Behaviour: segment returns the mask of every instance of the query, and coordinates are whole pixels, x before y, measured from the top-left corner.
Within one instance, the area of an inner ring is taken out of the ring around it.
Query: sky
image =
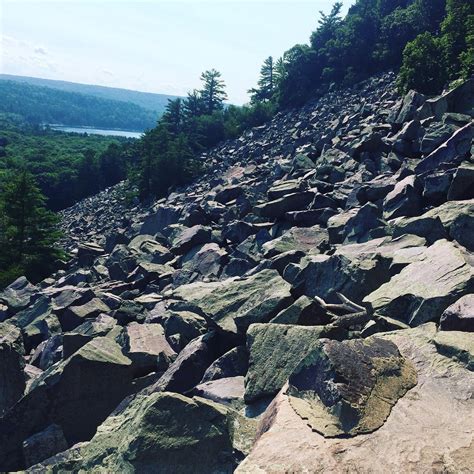
[[[0,73],[21,75],[124,88],[149,92],[183,95],[195,88],[200,88],[199,77],[202,71],[212,68],[219,70],[226,84],[229,102],[240,105],[249,101],[247,90],[255,86],[263,59],[271,55],[276,58],[297,43],[307,43],[310,35],[317,25],[320,10],[329,11],[335,0],[278,1],[228,0],[201,1],[193,0],[0,0]],[[344,13],[353,2],[345,0]]]

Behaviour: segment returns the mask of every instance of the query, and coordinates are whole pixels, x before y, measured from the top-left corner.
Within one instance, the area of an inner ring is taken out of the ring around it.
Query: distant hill
[[[125,89],[69,82],[31,77],[0,74],[0,80],[5,80],[12,81],[51,88],[68,92],[72,92],[90,95],[101,98],[133,103],[143,108],[154,112],[159,116],[161,116],[166,106],[169,99],[173,99],[178,96],[143,92]]]
[[[142,131],[155,126],[160,114],[156,111],[143,108],[135,103],[103,98],[88,94],[67,91],[15,81],[0,80],[0,112],[17,114],[23,116],[26,121],[33,123],[40,123],[59,124],[71,126],[91,126],[97,128],[103,128]]]

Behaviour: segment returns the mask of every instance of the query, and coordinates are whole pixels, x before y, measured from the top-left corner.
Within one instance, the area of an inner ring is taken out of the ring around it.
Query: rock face
[[[129,202],[130,184],[123,182],[62,211],[63,244],[71,257],[56,274],[34,285],[22,276],[0,293],[0,471],[59,472],[381,472],[450,472],[471,472],[474,461],[473,389],[474,197],[472,148],[474,99],[472,79],[439,97],[428,98],[413,91],[399,98],[393,72],[376,76],[352,88],[333,90],[297,109],[277,113],[272,120],[208,151],[201,158],[206,167],[201,177],[156,202]]]
[[[403,359],[394,343],[373,337],[364,341],[356,340],[340,342],[336,341],[323,341],[303,359],[289,378],[288,394],[291,405],[297,414],[314,430],[326,437],[331,437],[369,433],[381,427],[389,415],[392,408],[403,395],[416,384],[416,372],[412,364]]]

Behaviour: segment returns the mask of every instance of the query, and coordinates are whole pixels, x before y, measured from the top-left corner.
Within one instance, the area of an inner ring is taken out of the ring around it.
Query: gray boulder
[[[474,294],[469,294],[462,297],[446,309],[443,313],[440,319],[440,329],[442,330],[461,331],[474,332]]]

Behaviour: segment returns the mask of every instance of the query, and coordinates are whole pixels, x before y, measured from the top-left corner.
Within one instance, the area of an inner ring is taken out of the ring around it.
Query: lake
[[[117,136],[131,138],[140,138],[143,134],[143,132],[137,132],[122,130],[99,129],[95,128],[83,127],[71,127],[55,125],[50,125],[51,129],[59,131],[84,134],[85,133],[90,134],[110,136]]]

